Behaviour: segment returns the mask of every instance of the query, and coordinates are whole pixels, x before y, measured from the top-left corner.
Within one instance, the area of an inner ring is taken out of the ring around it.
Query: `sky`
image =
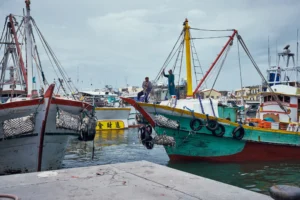
[[[180,34],[183,22],[187,17],[191,27],[205,29],[237,29],[264,75],[268,66],[268,38],[270,39],[271,63],[276,64],[276,45],[278,53],[289,43],[291,51],[296,53],[297,30],[300,26],[298,20],[300,16],[300,1],[296,0],[217,0],[213,1],[205,0],[154,0],[150,1],[140,0],[112,0],[108,1],[96,0],[31,0],[31,14],[38,26],[60,61],[68,75],[79,89],[89,89],[102,88],[106,85],[111,85],[116,88],[123,87],[127,84],[140,86],[147,75],[152,81],[157,75]],[[210,88],[216,79],[214,88],[218,90],[233,90],[241,87],[241,82],[238,58],[237,41],[236,38],[217,79],[216,78],[218,67],[213,71],[205,87]],[[206,72],[227,41],[227,38],[206,40],[194,40],[195,46],[203,71]],[[242,86],[261,84],[261,79],[240,46],[240,55],[242,74]],[[10,13],[21,15],[25,6],[24,0],[0,0],[0,27],[2,28],[6,16]],[[51,82],[57,77],[44,52],[40,47],[42,61],[47,80]],[[192,37],[229,36],[231,32],[204,32],[191,30]],[[185,60],[183,61],[181,78],[185,78]],[[171,69],[175,61],[174,59],[166,69]],[[195,76],[193,82],[195,88]],[[178,75],[174,78],[178,80]]]

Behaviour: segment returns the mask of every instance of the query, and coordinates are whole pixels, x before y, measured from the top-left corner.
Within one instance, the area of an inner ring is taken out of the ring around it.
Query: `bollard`
[[[299,200],[300,198],[300,188],[298,187],[286,185],[274,185],[276,186],[272,186],[269,190],[271,197],[276,200]]]

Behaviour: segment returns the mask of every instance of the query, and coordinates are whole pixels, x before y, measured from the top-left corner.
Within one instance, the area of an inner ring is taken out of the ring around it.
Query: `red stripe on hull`
[[[31,99],[33,100],[28,100],[20,101],[12,102],[1,104],[0,105],[0,110],[5,109],[11,108],[15,108],[29,106],[37,105],[42,104],[44,103],[44,99],[43,101],[39,101],[42,99]]]
[[[92,109],[92,105],[89,104],[84,102],[71,100],[67,99],[52,98],[51,103],[52,104],[63,105],[67,106],[71,106],[85,108],[88,110],[91,110]]]
[[[278,161],[293,160],[300,159],[300,147],[292,146],[288,146],[268,144],[259,143],[247,142],[244,147],[243,151],[236,154],[227,156],[209,157],[192,156],[174,155],[169,155],[170,161],[202,161],[223,162],[240,162],[263,161]]]

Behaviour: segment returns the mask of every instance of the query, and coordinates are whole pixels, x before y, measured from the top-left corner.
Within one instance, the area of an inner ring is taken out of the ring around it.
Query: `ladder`
[[[197,86],[199,83],[199,82],[202,78],[204,76],[201,64],[200,65],[200,60],[199,60],[197,52],[195,47],[194,44],[193,40],[191,40],[192,61],[193,63],[195,76],[196,84]],[[206,89],[207,87],[207,85],[205,80],[204,85]]]

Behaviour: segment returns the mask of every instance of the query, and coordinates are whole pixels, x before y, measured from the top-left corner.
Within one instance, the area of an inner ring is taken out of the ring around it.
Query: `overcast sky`
[[[291,45],[290,49],[296,53],[296,34],[299,27],[300,10],[300,1],[278,0],[263,1],[259,0],[227,0],[221,1],[187,0],[183,1],[177,0],[154,0],[150,1],[134,0],[119,1],[115,0],[106,1],[96,0],[32,0],[31,7],[31,13],[51,47],[55,52],[68,74],[80,89],[89,88],[102,88],[107,84],[117,87],[125,86],[126,82],[131,85],[140,85],[146,75],[154,79],[162,66],[180,33],[183,21],[188,17],[191,27],[209,29],[237,29],[243,38],[264,75],[268,65],[268,35],[270,38],[272,64],[275,64],[276,50],[276,41],[279,52],[287,44]],[[232,90],[240,87],[240,80],[236,39],[234,45],[230,51],[216,84],[215,88],[221,90]],[[206,71],[228,39],[223,38],[211,40],[194,40],[203,71]],[[260,78],[240,47],[243,85],[254,85],[262,83]],[[0,0],[0,23],[1,29],[5,18],[10,13],[22,15],[22,10],[25,6],[24,0]],[[51,82],[55,78],[55,74],[43,53],[41,52],[47,79]],[[216,33],[192,31],[192,37],[215,36]],[[211,87],[217,70],[215,70],[207,87]],[[218,32],[217,35],[229,35],[230,33]],[[79,82],[77,85],[77,77],[79,73]],[[171,62],[169,69],[175,62]],[[185,71],[185,63],[182,70]]]

